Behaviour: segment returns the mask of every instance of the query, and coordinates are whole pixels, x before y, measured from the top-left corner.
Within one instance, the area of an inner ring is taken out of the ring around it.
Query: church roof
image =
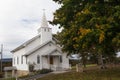
[[[35,40],[41,36],[39,35],[36,36],[29,40],[24,43],[13,50],[11,52],[13,53],[23,48]],[[52,37],[52,40],[56,42],[58,42],[58,40],[54,37]],[[40,44],[41,46],[45,44]],[[48,42],[49,42],[49,41],[48,40]],[[47,43],[47,42],[46,41],[46,43]]]
[[[30,43],[35,40],[39,37],[41,36],[39,35],[36,36],[29,40],[24,43],[13,50],[10,52],[16,52],[16,51],[21,49],[28,45]]]
[[[34,48],[25,54],[24,56],[28,56],[33,53],[35,52],[46,45],[50,43],[54,43],[53,44],[55,43],[52,41],[48,41]],[[48,51],[49,53],[53,51]],[[56,50],[55,48],[54,52]],[[59,51],[60,53],[60,50]]]
[[[61,51],[56,48],[55,49],[47,51],[43,54],[43,56],[54,55],[54,56],[56,55],[60,55],[62,54],[58,54],[63,52],[61,52]],[[60,52],[56,54],[53,53],[56,52],[56,51]]]

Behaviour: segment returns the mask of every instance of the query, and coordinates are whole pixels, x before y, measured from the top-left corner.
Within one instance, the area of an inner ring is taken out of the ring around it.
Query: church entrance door
[[[53,65],[53,56],[50,56],[50,64]]]

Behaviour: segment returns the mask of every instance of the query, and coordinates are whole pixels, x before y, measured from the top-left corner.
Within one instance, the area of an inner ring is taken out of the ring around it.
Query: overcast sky
[[[45,10],[46,16],[48,21],[53,19],[53,14],[57,8],[58,9],[60,6],[56,3],[55,3],[51,0],[0,0],[0,44],[2,44],[4,45],[4,49],[3,51],[4,57],[12,57],[12,53],[11,55],[10,51],[23,43],[27,40],[28,40],[36,35],[37,35],[37,29],[40,27],[42,15],[43,13],[43,9],[47,9]],[[53,33],[55,33],[59,30],[58,29],[57,27],[53,27],[50,25],[48,26],[52,27]]]

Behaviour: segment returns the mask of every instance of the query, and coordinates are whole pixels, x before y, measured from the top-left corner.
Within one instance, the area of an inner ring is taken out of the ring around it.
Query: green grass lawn
[[[14,78],[8,78],[6,79],[2,79],[3,80],[17,80]],[[0,79],[0,80],[1,80],[1,79]]]
[[[90,64],[86,65],[87,69],[89,67],[94,67],[98,65],[96,64]],[[72,66],[72,70],[75,70],[76,68],[76,66]],[[82,66],[83,68],[85,67],[83,66]]]
[[[97,66],[97,64],[90,64],[86,65],[86,67],[90,67]]]
[[[65,73],[57,74],[51,74],[42,78],[36,80],[120,80],[120,68],[115,68],[117,69],[112,69],[98,70],[91,70],[84,72],[81,73],[77,72],[74,71]]]

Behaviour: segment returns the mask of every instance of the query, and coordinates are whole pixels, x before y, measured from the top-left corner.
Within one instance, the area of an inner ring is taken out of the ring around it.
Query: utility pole
[[[3,48],[3,44],[1,44],[1,53],[0,51],[1,57],[1,61],[0,59],[1,63],[0,61],[1,65],[0,67],[1,69],[0,69],[2,73],[2,59]]]

